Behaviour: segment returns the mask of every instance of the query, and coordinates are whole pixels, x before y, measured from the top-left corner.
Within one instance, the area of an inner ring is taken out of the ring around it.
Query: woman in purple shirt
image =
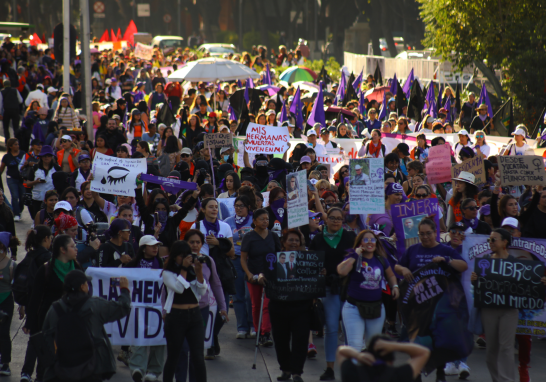
[[[354,251],[349,251],[343,262],[339,264],[337,268],[339,275],[349,277],[347,293],[347,299],[342,309],[342,319],[346,336],[345,343],[360,352],[364,344],[363,338],[369,339],[377,334],[381,334],[385,318],[385,308],[382,303],[382,290],[388,280],[392,293],[392,299],[398,299],[399,291],[396,278],[390,266],[384,249],[378,237],[371,230],[363,230],[357,237],[353,247]]]

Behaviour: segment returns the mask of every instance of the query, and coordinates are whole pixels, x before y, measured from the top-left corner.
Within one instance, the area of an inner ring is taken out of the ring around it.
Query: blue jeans
[[[190,352],[190,348],[186,339],[183,344],[178,363],[176,367],[175,374],[175,378],[176,382],[186,382],[186,378],[188,373],[188,365],[189,363],[189,379],[191,382],[195,382],[195,374],[193,366],[193,362],[188,363],[188,357]],[[207,307],[200,309],[203,318],[203,322],[205,329],[208,323],[209,313],[209,307]],[[205,340],[203,337],[203,343]]]
[[[248,289],[247,284],[245,281],[245,273],[242,268],[240,258],[240,256],[236,256],[236,258],[232,260],[232,262],[237,272],[237,277],[235,281],[236,294],[233,297],[233,309],[234,307],[237,323],[237,331],[241,331],[250,332],[251,327],[253,326],[252,317],[252,306]]]
[[[22,179],[7,178],[8,187],[10,191],[13,210],[14,216],[20,216],[24,208],[24,202],[23,197],[25,193],[25,189],[24,188]]]
[[[335,362],[336,353],[338,345],[338,337],[337,337],[342,304],[339,295],[330,294],[330,288],[326,286],[326,297],[322,298],[325,312],[325,325],[326,327],[324,339],[325,345],[326,362]]]
[[[345,335],[345,344],[360,352],[364,345],[364,335],[368,342],[375,334],[381,334],[386,314],[384,304],[381,308],[381,315],[379,318],[371,319],[363,319],[360,315],[358,307],[346,301],[342,309],[342,316],[343,328]]]

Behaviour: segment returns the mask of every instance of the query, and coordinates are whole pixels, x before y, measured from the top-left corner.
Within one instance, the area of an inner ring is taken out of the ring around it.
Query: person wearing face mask
[[[461,208],[463,215],[462,222],[467,229],[466,233],[482,234],[487,235],[491,234],[491,229],[488,224],[478,219],[477,215],[479,208],[476,201],[470,198],[467,198],[461,202]]]
[[[269,224],[268,229],[276,233],[280,237],[283,230],[287,228],[288,221],[286,208],[287,202],[286,197],[286,193],[283,189],[279,187],[275,187],[270,191],[269,198],[269,205],[265,209],[269,215]]]
[[[385,194],[385,212],[382,214],[374,214],[370,215],[369,220],[369,226],[373,226],[376,225],[384,228],[380,229],[385,233],[386,237],[391,235],[394,227],[391,215],[391,206],[402,202],[403,198],[405,198],[405,194],[401,185],[397,183],[391,183],[386,187]]]

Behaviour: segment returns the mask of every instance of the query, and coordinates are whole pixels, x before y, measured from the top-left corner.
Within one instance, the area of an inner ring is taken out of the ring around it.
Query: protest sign
[[[245,149],[243,140],[238,140],[237,143],[238,152],[237,153],[237,166],[244,168],[245,166],[244,159],[244,155]],[[256,154],[252,153],[248,153],[249,161],[250,164],[252,164],[255,158]]]
[[[212,149],[216,148],[229,147],[233,146],[233,137],[231,133],[209,133],[204,135],[204,147]]]
[[[486,176],[484,167],[483,158],[479,157],[474,157],[466,160],[462,163],[451,166],[451,172],[452,178],[457,178],[462,171],[472,173],[475,177],[475,182],[474,184],[478,186],[483,185],[486,181]],[[452,185],[455,189],[455,180]]]
[[[522,309],[544,309],[545,289],[541,279],[544,275],[544,264],[537,261],[515,260],[509,259],[487,258],[482,258],[475,262],[474,272],[477,274],[478,278],[474,285],[474,303],[476,307],[496,307]]]
[[[428,181],[429,184],[437,184],[451,181],[451,147],[449,143],[445,143],[444,145],[439,145],[429,148],[429,154],[428,161],[426,164],[426,169]]]
[[[463,242],[463,247],[461,255],[468,265],[468,270],[461,274],[461,281],[465,289],[469,309],[474,305],[473,298],[473,286],[470,281],[470,276],[475,268],[475,263],[479,262],[484,256],[490,254],[491,250],[487,239],[490,237],[486,235],[468,234]],[[546,239],[524,238],[519,238],[513,237],[511,244],[508,248],[508,253],[519,260],[541,261],[544,265],[546,261]],[[546,336],[546,309],[520,309],[517,334],[531,335],[536,336]]]
[[[429,218],[435,222],[437,227],[439,227],[439,215],[438,200],[434,198],[428,198],[405,203],[395,204],[391,206],[391,214],[397,240],[397,251],[401,257],[409,247],[420,242],[418,234],[418,226],[422,219]],[[440,241],[440,230],[436,231],[437,241]]]
[[[287,206],[288,216],[288,228],[294,228],[309,224],[308,209],[307,178],[307,174],[306,169],[298,172],[286,175]]]
[[[218,203],[221,204],[225,205],[228,208],[229,212],[229,216],[221,216],[225,219],[230,216],[234,216],[235,215],[235,211],[234,204],[235,198],[217,198]]]
[[[383,158],[367,158],[363,159],[351,159],[349,163],[350,184],[349,187],[350,209],[350,214],[380,214],[385,212],[384,169],[384,162]]]
[[[247,130],[246,138],[247,142],[245,147],[247,152],[259,154],[282,154],[288,150],[288,143],[290,140],[290,136],[287,128],[278,126],[260,125],[253,123],[249,123]]]
[[[146,60],[150,60],[152,59],[153,51],[153,47],[148,45],[147,45],[137,42],[135,49],[134,56],[137,58]]]
[[[498,155],[498,167],[500,175],[501,186],[520,185],[546,185],[546,172],[544,166],[544,161],[542,157],[529,155],[519,156],[504,156]]]
[[[136,179],[138,174],[145,174],[147,170],[146,158],[135,159],[119,158],[106,155],[96,152],[93,162],[92,171],[94,179],[91,181],[90,190],[100,193],[135,197]]]
[[[127,316],[117,321],[105,324],[104,327],[113,345],[146,346],[166,345],[163,329],[161,294],[163,282],[160,275],[162,270],[134,268],[100,268],[88,267],[85,273],[93,278],[90,284],[90,292],[92,296],[116,301],[121,292],[119,286],[111,286],[110,278],[126,277],[129,281],[129,288],[131,299],[131,311]]]
[[[266,268],[263,273],[268,281],[266,284],[266,294],[269,299],[288,301],[297,301],[313,299],[325,296],[325,275],[319,274],[324,267],[324,252],[292,251],[283,251],[285,252],[269,253],[266,257]]]
[[[187,182],[176,179],[157,176],[145,174],[141,174],[140,180],[144,182],[152,183],[161,185],[162,189],[167,192],[175,195],[181,190],[197,190],[197,184],[192,182]]]
[[[268,206],[269,206],[269,199],[270,191],[266,191],[268,192],[263,192],[261,193],[263,198],[264,198],[262,207],[264,208]]]
[[[435,263],[431,262],[413,273],[414,279],[410,282],[403,280],[400,284],[400,296],[398,300],[398,307],[410,341],[431,349],[431,355],[423,370],[425,373],[429,373],[440,365],[466,357],[470,354],[473,348],[473,335],[467,329],[469,311],[463,287],[456,271],[444,262]]]

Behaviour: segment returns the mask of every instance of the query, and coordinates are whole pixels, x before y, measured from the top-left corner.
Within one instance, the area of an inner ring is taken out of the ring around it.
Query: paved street
[[[230,309],[229,315],[231,321],[225,326],[220,334],[221,355],[212,361],[206,361],[208,377],[208,381],[254,381],[258,382],[275,381],[280,373],[276,359],[274,348],[259,348],[256,370],[252,370],[254,351],[254,340],[235,340],[236,330],[234,310]],[[22,322],[18,317],[14,317],[11,329],[11,334],[13,341],[12,363],[11,364],[12,376],[0,378],[6,382],[19,381],[20,372],[23,362],[28,337],[19,329]],[[530,374],[533,381],[542,381],[546,372],[546,341],[535,339],[533,345]],[[314,341],[318,349],[318,355],[316,359],[310,360],[306,363],[303,377],[305,381],[317,381],[325,366],[323,339],[318,338]],[[469,358],[468,363],[471,368],[470,381],[489,381],[490,377],[485,364],[485,350],[476,348]],[[18,236],[23,244],[31,222],[30,217],[26,208],[22,220],[16,224]],[[114,382],[130,380],[129,369],[118,361],[117,374],[110,380]],[[22,245],[19,249],[19,261],[26,255]],[[432,375],[424,379],[424,381],[434,381],[436,376]],[[6,196],[10,201],[9,190],[5,185]],[[336,364],[336,375],[339,382],[339,370]],[[458,377],[448,377],[448,380],[455,381]],[[119,352],[119,347],[115,347],[115,353]],[[5,174],[2,179],[6,185]]]

